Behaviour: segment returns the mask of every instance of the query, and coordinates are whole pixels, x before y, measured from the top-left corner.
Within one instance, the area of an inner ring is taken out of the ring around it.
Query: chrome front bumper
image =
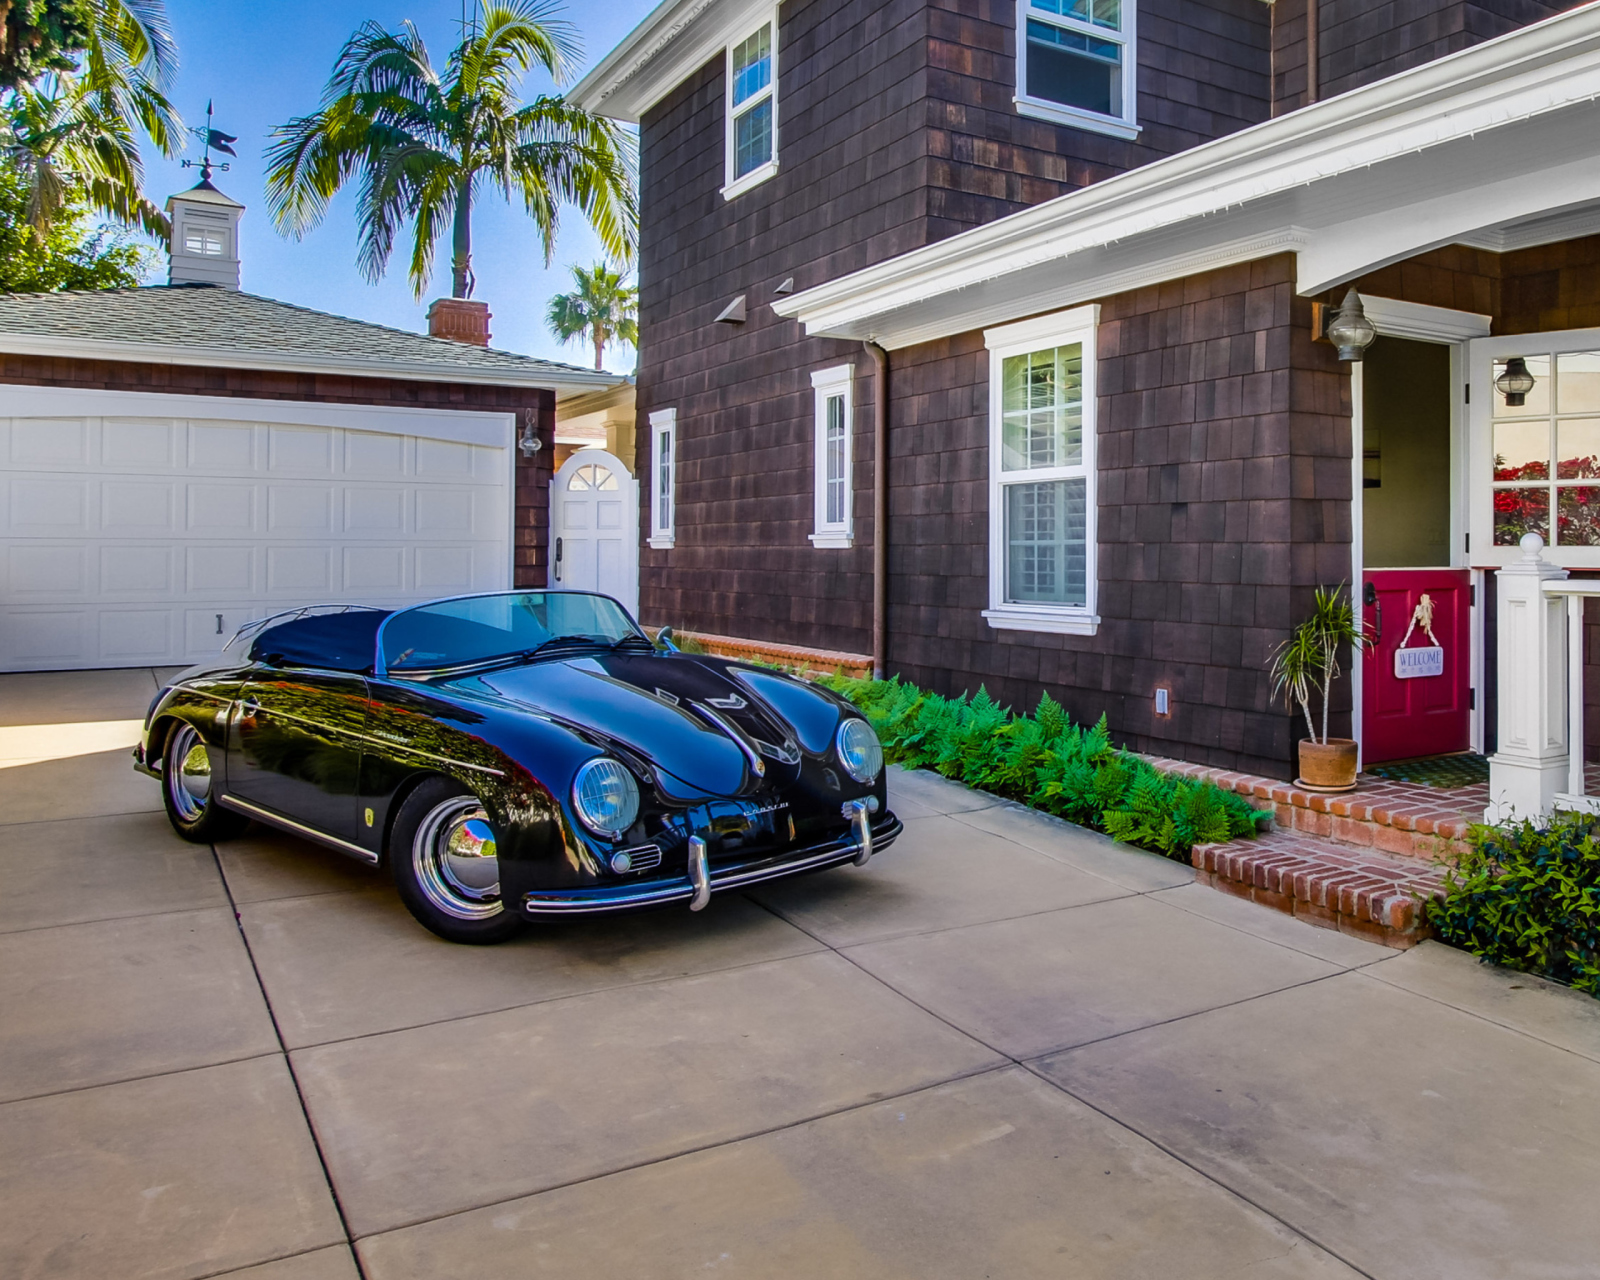
[[[522,914],[533,918],[607,913],[695,899],[697,890],[689,876],[584,889],[532,890],[522,897]],[[863,846],[852,834],[815,846],[709,868],[709,889],[713,893],[858,861]],[[878,852],[893,842],[904,828],[892,812],[871,827],[870,851]]]

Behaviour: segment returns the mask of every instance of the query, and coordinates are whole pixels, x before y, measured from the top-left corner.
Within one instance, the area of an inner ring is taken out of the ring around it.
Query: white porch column
[[[1567,632],[1564,600],[1543,594],[1544,582],[1567,578],[1569,573],[1542,558],[1543,540],[1531,532],[1521,539],[1522,560],[1497,572],[1498,701],[1496,754],[1490,759],[1490,802],[1484,817],[1490,823],[1522,819],[1544,820],[1554,811],[1554,798],[1567,783]]]

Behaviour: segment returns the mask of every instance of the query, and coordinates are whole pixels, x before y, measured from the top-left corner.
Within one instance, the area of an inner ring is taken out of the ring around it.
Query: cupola
[[[194,188],[169,197],[165,207],[173,226],[169,264],[169,284],[211,284],[237,290],[240,286],[240,266],[237,229],[245,207],[218,190],[211,182],[208,174]]]

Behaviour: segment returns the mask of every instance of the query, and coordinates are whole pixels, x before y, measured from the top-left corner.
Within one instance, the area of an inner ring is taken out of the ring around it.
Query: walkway
[[[1600,1002],[1481,965],[1433,942],[1397,952],[1196,885],[1195,872],[919,773],[892,779],[906,836],[871,864],[686,911],[546,929],[500,949],[452,948],[415,927],[378,873],[285,839],[258,834],[214,850],[181,844],[167,831],[154,782],[133,774],[120,741],[157,686],[151,672],[0,678],[0,1274],[7,1277],[472,1280],[590,1277],[1090,1278],[1335,1277],[1472,1280],[1600,1274],[1600,1220],[1588,1209],[1600,1168]]]

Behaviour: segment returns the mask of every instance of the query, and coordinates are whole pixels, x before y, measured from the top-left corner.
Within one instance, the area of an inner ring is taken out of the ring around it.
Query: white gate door
[[[638,606],[638,537],[639,499],[637,483],[617,457],[598,449],[583,449],[570,456],[552,480],[551,511],[551,585],[561,588],[596,591],[613,597],[636,615]]]

